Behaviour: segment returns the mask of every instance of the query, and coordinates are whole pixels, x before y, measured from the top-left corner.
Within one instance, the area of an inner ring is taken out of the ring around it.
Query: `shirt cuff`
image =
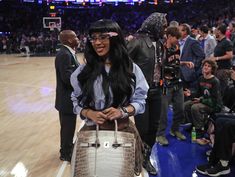
[[[135,109],[135,111],[134,115],[136,115],[142,113],[141,111],[140,113],[140,105],[137,103],[130,103],[130,105],[132,105]]]

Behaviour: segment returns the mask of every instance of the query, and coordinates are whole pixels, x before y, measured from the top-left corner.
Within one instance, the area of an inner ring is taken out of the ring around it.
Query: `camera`
[[[166,65],[164,66],[163,71],[164,79],[169,80],[173,80],[180,79],[180,61],[179,59],[175,59],[173,60]]]

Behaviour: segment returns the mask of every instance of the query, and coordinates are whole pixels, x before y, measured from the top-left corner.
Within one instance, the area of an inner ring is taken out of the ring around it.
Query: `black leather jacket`
[[[149,85],[151,86],[153,81],[153,75],[155,63],[155,48],[149,36],[142,34],[144,35],[139,35],[135,37],[131,40],[127,42],[127,46],[129,54],[131,58],[141,69]]]

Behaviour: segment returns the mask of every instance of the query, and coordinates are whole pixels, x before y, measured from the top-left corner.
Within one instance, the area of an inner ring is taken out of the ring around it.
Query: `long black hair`
[[[87,41],[85,49],[84,56],[86,60],[86,64],[83,70],[78,76],[78,81],[80,82],[82,91],[82,95],[77,98],[82,107],[89,107],[94,109],[94,90],[95,88],[94,83],[98,77],[102,76],[102,86],[105,97],[105,105],[104,109],[110,106],[117,107],[127,103],[130,98],[135,87],[135,76],[132,71],[133,67],[133,63],[128,55],[127,49],[124,37],[118,24],[112,20],[106,19],[101,19],[91,24],[89,31],[90,37],[93,33],[98,32],[104,33],[105,32],[114,32],[118,34],[109,38],[110,44],[109,56],[108,58],[111,63],[111,67],[109,73],[105,72],[104,58],[98,56],[89,40]],[[113,96],[113,101],[111,105],[110,95],[109,88],[111,88]]]

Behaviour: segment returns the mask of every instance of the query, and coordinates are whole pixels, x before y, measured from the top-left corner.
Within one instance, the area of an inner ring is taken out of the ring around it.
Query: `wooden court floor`
[[[0,55],[0,177],[70,177],[70,165],[65,162],[64,163],[59,160],[59,132],[60,130],[58,114],[54,107],[55,93],[55,80],[54,57],[25,57],[14,55],[4,55]],[[80,124],[79,119],[78,118],[77,128]]]

